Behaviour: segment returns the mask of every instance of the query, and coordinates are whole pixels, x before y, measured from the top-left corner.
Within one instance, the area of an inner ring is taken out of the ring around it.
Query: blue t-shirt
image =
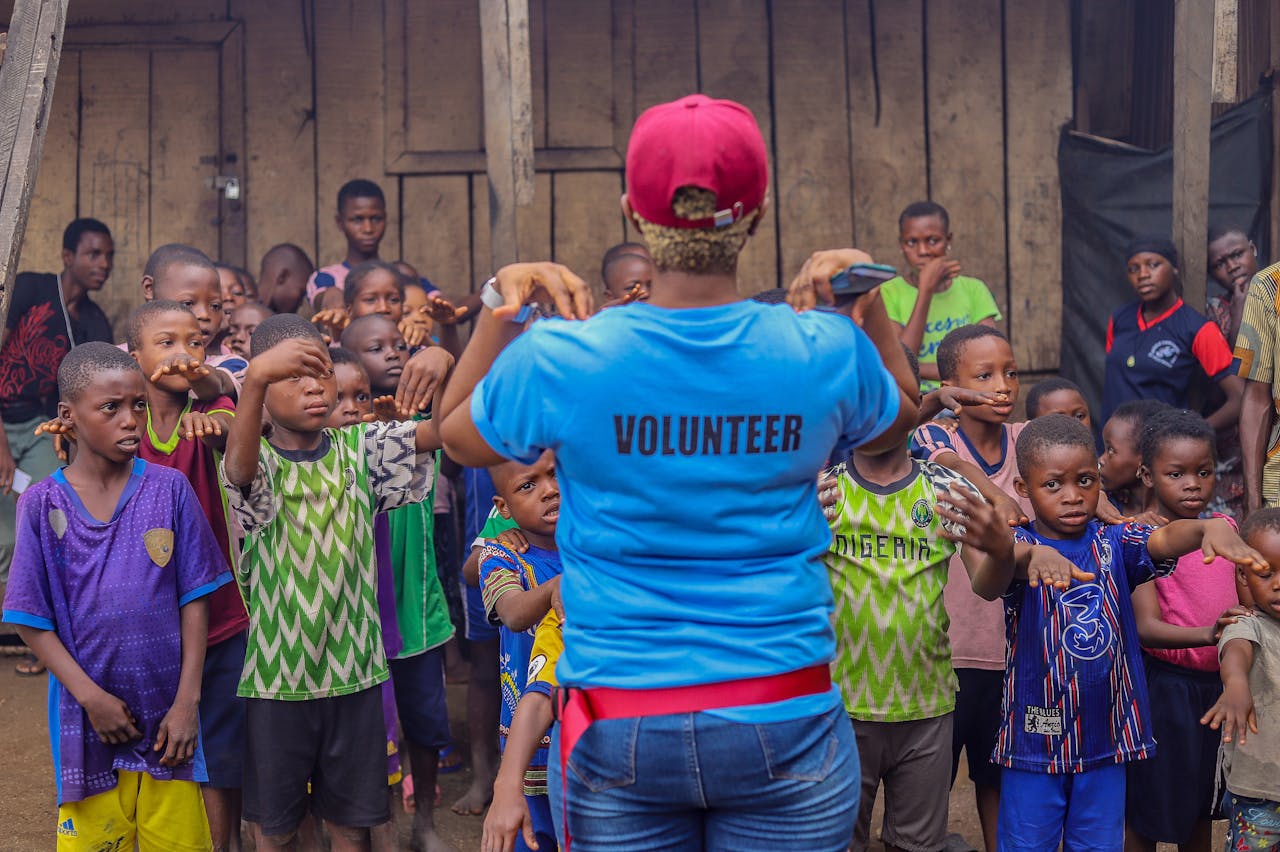
[[[1089,583],[1074,582],[1065,590],[1014,582],[1005,596],[1008,652],[1001,726],[992,760],[1003,766],[1026,771],[1054,773],[1083,772],[1097,767],[1148,758],[1154,754],[1147,690],[1131,596],[1138,585],[1173,571],[1176,559],[1153,563],[1145,545],[1153,529],[1143,525],[1104,526],[1095,520],[1081,537],[1071,540],[1048,539],[1036,533],[1033,525],[1015,530],[1016,541],[1051,546],[1078,567],[1097,576]]]
[[[832,597],[822,560],[831,535],[816,498],[816,475],[835,448],[847,449],[881,434],[897,417],[899,392],[867,336],[844,316],[744,301],[723,306],[674,310],[641,303],[603,312],[585,322],[541,321],[506,348],[472,395],[471,417],[489,445],[506,457],[531,464],[545,448],[555,450],[562,503],[556,538],[564,565],[565,651],[557,670],[561,684],[639,689],[730,681],[784,673],[833,659]],[[835,688],[828,694],[745,710],[716,711],[721,717],[751,722],[798,718],[832,709],[841,700]]]

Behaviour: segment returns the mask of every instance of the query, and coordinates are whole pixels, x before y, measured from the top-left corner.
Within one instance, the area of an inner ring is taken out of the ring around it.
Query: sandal
[[[461,755],[455,751],[452,745],[448,745],[439,750],[439,755],[438,772],[441,774],[449,774],[457,772],[463,769],[463,759]]]
[[[33,653],[27,653],[23,657],[15,666],[15,674],[20,677],[36,677],[46,673],[47,669],[38,659]]]

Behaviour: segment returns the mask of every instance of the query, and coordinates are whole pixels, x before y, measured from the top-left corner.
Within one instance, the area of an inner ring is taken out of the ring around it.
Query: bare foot
[[[451,807],[452,812],[461,815],[479,816],[484,813],[485,809],[492,800],[492,790],[493,778],[487,779],[477,776],[468,789]]]
[[[416,827],[410,845],[411,852],[459,852],[456,848],[443,839],[434,828],[419,831]]]

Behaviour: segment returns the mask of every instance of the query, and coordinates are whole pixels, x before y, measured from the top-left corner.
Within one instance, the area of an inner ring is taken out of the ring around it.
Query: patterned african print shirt
[[[1280,281],[1280,262],[1259,271],[1250,283],[1239,332],[1234,344],[1234,353],[1239,362],[1239,375],[1247,380],[1271,385],[1276,408],[1280,412],[1280,384],[1277,380],[1277,358],[1280,354],[1278,343],[1280,310],[1280,297],[1277,292]],[[1261,496],[1265,505],[1271,507],[1280,506],[1280,426],[1280,418],[1276,418],[1271,429],[1266,457],[1262,474]]]
[[[229,504],[247,534],[238,575],[250,616],[248,647],[238,693],[242,697],[303,700],[355,693],[386,680],[389,675],[379,622],[373,526],[374,514],[427,499],[434,476],[434,454],[415,455],[415,423],[359,424],[338,430],[327,430],[315,451],[283,451],[263,440],[255,479],[244,492],[223,480]]]

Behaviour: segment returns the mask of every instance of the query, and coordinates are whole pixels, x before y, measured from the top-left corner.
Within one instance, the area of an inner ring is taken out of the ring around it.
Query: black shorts
[[[1128,763],[1127,769],[1126,821],[1141,836],[1155,841],[1180,844],[1189,841],[1197,821],[1219,817],[1214,795],[1218,768],[1217,759],[1221,733],[1199,723],[1199,719],[1213,706],[1223,691],[1219,673],[1190,670],[1143,655],[1149,695],[1151,726],[1157,745],[1154,757]]]
[[[961,752],[965,751],[969,770],[969,776],[975,785],[998,789],[1000,784],[1001,767],[991,761],[1001,723],[1004,671],[966,668],[956,668],[959,685],[954,713],[951,780],[953,784],[958,772]]]
[[[242,632],[207,648],[203,671],[199,718],[201,743],[208,775],[206,786],[222,789],[238,789],[242,787],[246,736],[245,699],[237,696],[237,689],[245,659],[247,631]]]
[[[348,827],[374,827],[390,820],[387,786],[387,734],[383,714],[381,686],[376,686],[350,695],[298,701],[247,699],[247,756],[244,782],[244,818],[260,825],[264,835],[286,835],[295,831],[309,810],[324,820]]]
[[[420,748],[442,748],[450,743],[450,734],[443,661],[443,647],[438,647],[419,654],[389,661],[400,723],[405,738],[413,745]]]

